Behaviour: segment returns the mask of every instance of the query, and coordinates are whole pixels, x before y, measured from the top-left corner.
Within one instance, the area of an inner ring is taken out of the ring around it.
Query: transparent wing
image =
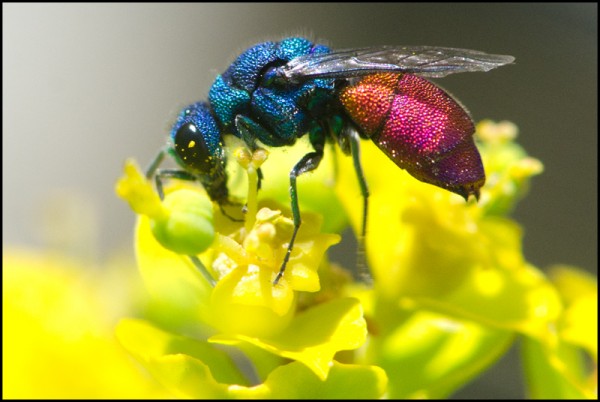
[[[380,72],[402,72],[414,74],[426,77],[442,77],[450,74],[464,72],[486,71],[514,62],[514,57],[506,55],[495,55],[473,50],[453,48],[422,46],[385,46],[383,47],[343,50],[325,54],[302,56],[294,59],[278,69],[276,74],[288,82],[297,82],[312,78],[344,78],[360,76]]]

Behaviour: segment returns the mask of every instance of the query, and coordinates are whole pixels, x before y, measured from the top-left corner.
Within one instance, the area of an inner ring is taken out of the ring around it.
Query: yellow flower
[[[594,376],[584,376],[573,351],[583,347],[597,363],[597,320],[585,320],[590,314],[597,315],[597,288],[579,277],[563,273],[553,282],[525,260],[521,248],[521,227],[507,216],[528,190],[530,178],[542,172],[543,166],[514,142],[518,130],[512,123],[484,121],[477,126],[477,137],[487,177],[478,203],[473,199],[465,203],[460,196],[414,179],[385,157],[370,141],[362,142],[362,164],[370,191],[366,247],[368,262],[375,279],[373,287],[351,282],[326,262],[325,251],[339,240],[339,235],[320,233],[323,219],[326,227],[340,231],[347,216],[358,233],[362,219],[362,200],[351,159],[337,152],[338,169],[325,169],[325,176],[311,175],[310,191],[299,191],[302,222],[282,279],[274,284],[294,229],[289,210],[288,173],[292,166],[280,167],[298,160],[306,152],[294,147],[289,153],[300,152],[298,157],[285,156],[268,170],[265,152],[239,149],[232,154],[246,172],[246,185],[240,185],[240,175],[230,174],[229,190],[234,199],[246,199],[244,223],[231,218],[240,207],[230,204],[211,211],[205,192],[186,185],[167,187],[165,201],[159,201],[140,172],[128,173],[117,191],[141,214],[136,233],[136,250],[140,271],[151,294],[168,316],[161,317],[160,328],[146,321],[123,320],[116,333],[122,343],[164,386],[180,396],[198,398],[345,397],[344,389],[355,389],[349,396],[380,397],[389,377],[386,395],[391,398],[443,398],[464,384],[504,354],[518,336],[522,339],[532,395],[546,397],[587,397],[594,394]],[[257,378],[251,382],[230,357],[214,344],[228,345],[251,361]],[[259,167],[266,178],[258,194]],[[288,387],[279,387],[276,379],[287,378]],[[330,190],[334,180],[336,197]],[[248,188],[246,198],[240,188]]]
[[[517,224],[500,214],[501,210],[495,202],[504,197],[503,205],[514,202],[521,192],[514,190],[506,192],[506,188],[516,189],[525,186],[529,177],[539,173],[540,169],[525,170],[515,168],[531,160],[518,146],[508,140],[514,133],[505,134],[514,127],[505,123],[499,127],[487,123],[479,126],[485,137],[483,159],[489,180],[482,189],[480,202],[465,202],[460,196],[414,179],[388,159],[370,142],[363,143],[363,164],[371,192],[366,242],[367,252],[379,295],[395,303],[415,303],[419,306],[457,315],[462,318],[475,319],[482,323],[520,331],[542,337],[553,338],[548,328],[556,319],[560,311],[558,296],[541,273],[524,260],[521,248],[521,230]],[[348,191],[355,180],[350,166],[341,169],[339,196],[345,203],[356,228],[362,211],[357,201],[356,192]]]
[[[562,308],[557,292],[540,271],[526,262],[521,251],[521,228],[505,216],[524,193],[530,177],[542,171],[541,162],[529,157],[515,142],[516,130],[513,124],[484,122],[478,126],[481,152],[487,178],[478,203],[473,199],[466,203],[460,196],[415,179],[393,163],[371,142],[361,142],[361,159],[370,191],[366,249],[375,284],[373,292],[362,296],[372,331],[378,335],[370,342],[365,361],[383,367],[390,377],[389,396],[398,398],[445,397],[505,352],[513,340],[515,331],[535,338],[547,344],[557,341],[555,327]],[[337,191],[357,232],[362,218],[361,199],[351,161],[340,156],[341,165]]]
[[[598,334],[598,302],[597,279],[574,267],[559,265],[550,268],[550,277],[560,295],[564,309],[557,323],[558,340],[551,344],[544,344],[535,339],[524,339],[522,350],[525,371],[529,387],[528,391],[531,398],[597,399],[597,372],[598,358],[597,354]]]
[[[293,316],[295,303],[294,291],[305,291],[314,292],[319,290],[319,279],[317,269],[324,254],[329,246],[339,241],[339,236],[319,233],[320,224],[314,215],[311,220],[306,213],[283,278],[277,285],[273,285],[273,281],[280,268],[294,226],[291,220],[282,216],[281,212],[263,208],[257,213],[255,226],[243,240],[242,244],[235,243],[231,238],[221,237],[213,249],[216,256],[212,266],[213,271],[218,272],[219,279],[211,297],[210,310],[213,318],[209,321],[224,333],[238,333],[256,336],[277,333],[285,327]]]
[[[192,186],[170,188],[162,202],[149,182],[142,174],[133,160],[127,160],[124,169],[125,175],[118,181],[115,189],[118,195],[129,203],[133,210],[149,219],[152,231],[156,239],[167,249],[180,254],[191,255],[198,254],[208,248],[214,239],[213,216],[212,204],[205,192]]]
[[[584,348],[597,366],[598,360],[598,298],[597,279],[577,268],[563,265],[558,265],[550,268],[550,277],[557,288],[565,305],[565,311],[560,322],[559,333],[566,342]]]
[[[173,310],[173,320],[179,324],[168,326],[176,330],[187,320],[197,323],[211,327],[199,330],[215,333],[209,340],[217,343],[254,345],[273,354],[302,362],[324,381],[327,377],[335,355],[338,351],[358,348],[365,340],[366,326],[360,306],[356,300],[343,298],[314,306],[304,305],[301,314],[297,309],[297,292],[317,292],[320,288],[318,269],[327,249],[341,239],[339,235],[321,233],[321,216],[307,212],[302,212],[302,221],[282,279],[275,285],[274,280],[279,272],[294,229],[292,220],[284,216],[279,206],[271,200],[256,202],[257,171],[266,156],[258,151],[252,155],[243,149],[235,154],[240,163],[248,172],[249,191],[245,222],[236,222],[224,215],[221,209],[214,211],[214,225],[215,237],[208,250],[199,255],[183,256],[174,244],[190,235],[184,226],[168,232],[164,239],[157,235],[153,222],[164,220],[163,216],[179,216],[179,207],[201,217],[205,214],[189,207],[203,191],[184,190],[168,191],[164,203],[154,206],[136,206],[139,202],[158,203],[155,197],[147,196],[149,183],[137,169],[126,166],[126,176],[118,183],[117,192],[130,202],[135,211],[142,212],[136,232],[136,252],[141,273],[152,296]],[[178,194],[178,202],[166,205],[167,197]],[[197,267],[212,280],[207,280],[198,274]],[[172,243],[169,236],[176,238]]]
[[[171,396],[143,374],[115,340],[112,332],[117,316],[131,306],[130,296],[120,297],[132,292],[132,283],[125,272],[113,272],[113,276],[76,264],[64,257],[13,248],[7,248],[3,254],[3,398],[64,399],[115,398],[163,398]],[[117,291],[121,288],[128,288],[127,293]]]

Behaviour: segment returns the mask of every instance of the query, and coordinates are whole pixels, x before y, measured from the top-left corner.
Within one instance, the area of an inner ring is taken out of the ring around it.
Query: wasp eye
[[[186,123],[177,130],[174,136],[175,151],[185,165],[194,170],[201,172],[208,172],[212,169],[213,165],[212,157],[201,132],[193,123]]]

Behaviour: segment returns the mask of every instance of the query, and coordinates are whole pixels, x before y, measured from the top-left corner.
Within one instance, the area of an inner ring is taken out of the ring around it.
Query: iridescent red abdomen
[[[340,94],[340,100],[348,114],[365,135],[369,137],[390,159],[417,179],[446,189],[461,195],[466,199],[472,194],[479,198],[479,190],[485,181],[485,175],[481,159],[473,139],[474,125],[467,111],[445,91],[425,79],[409,74],[384,73],[370,75],[343,89]]]

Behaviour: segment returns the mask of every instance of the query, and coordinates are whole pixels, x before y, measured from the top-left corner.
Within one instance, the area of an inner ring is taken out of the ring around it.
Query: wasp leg
[[[364,282],[369,284],[372,282],[372,278],[366,264],[366,249],[365,242],[367,222],[368,212],[368,203],[369,191],[360,160],[360,138],[358,132],[351,127],[347,127],[343,132],[343,136],[349,144],[350,152],[361,191],[363,199],[363,207],[362,226],[360,235],[358,239],[358,246],[357,267],[360,277]]]
[[[324,147],[324,142],[318,142],[312,145],[315,146],[315,152],[311,152],[305,155],[294,167],[290,173],[290,189],[291,203],[294,226],[292,237],[288,246],[287,251],[279,271],[273,283],[275,286],[283,276],[287,264],[301,223],[301,219],[298,201],[297,191],[296,178],[303,173],[311,171],[317,168],[324,155],[323,149]]]
[[[191,181],[197,181],[197,177],[183,170],[172,170],[160,170],[156,171],[155,180],[157,191],[161,200],[165,199],[164,198],[163,182],[162,184],[163,178],[174,178],[182,180]],[[235,218],[230,215],[226,212],[224,208],[224,204],[218,202],[219,208],[222,214],[229,219],[234,222],[244,222],[244,219]],[[235,204],[227,202],[227,205],[233,205]]]
[[[261,188],[261,184],[264,177],[262,172],[261,168],[258,168],[257,171],[258,179],[257,186],[257,190],[260,190]]]
[[[219,207],[219,208],[222,214],[230,220],[234,222],[240,223],[241,222],[246,222],[244,221],[246,220],[242,219],[235,218],[228,214],[224,208],[223,204],[218,203]],[[232,203],[231,203],[227,205],[239,206],[242,204]]]
[[[146,171],[146,177],[147,179],[151,179],[156,173],[158,169],[158,167],[162,162],[165,156],[168,152],[168,148],[164,148],[159,151],[159,152],[155,158],[149,166]]]
[[[204,265],[198,257],[194,255],[188,255],[188,257],[191,261],[193,265],[197,268],[213,288],[216,284],[216,282],[212,276]]]
[[[168,178],[174,178],[182,180],[191,181],[197,181],[197,177],[186,171],[183,170],[169,169],[166,170],[156,170],[154,175],[156,187],[158,193],[161,200],[165,199],[164,198],[163,179]]]

